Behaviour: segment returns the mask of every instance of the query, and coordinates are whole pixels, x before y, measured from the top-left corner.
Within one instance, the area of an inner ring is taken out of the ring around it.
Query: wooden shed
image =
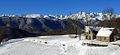
[[[101,28],[97,34],[96,36],[96,40],[106,42],[111,42],[116,41],[116,34],[118,33],[116,28]]]

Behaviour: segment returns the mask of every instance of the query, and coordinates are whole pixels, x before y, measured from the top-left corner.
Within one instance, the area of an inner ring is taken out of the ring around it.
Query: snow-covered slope
[[[34,38],[32,38],[34,37],[30,38],[16,39],[7,41],[9,42],[8,44],[6,41],[6,44],[4,44],[1,46],[0,47],[0,55],[119,55],[120,51],[120,48],[117,46],[110,45],[107,47],[92,47],[84,45],[82,45],[82,43],[88,41],[86,40],[82,40],[78,41],[78,38],[75,39],[69,38],[69,35],[58,35],[54,36],[42,36]]]
[[[49,54],[54,55],[59,55],[61,51],[60,46],[58,46],[52,45],[54,46],[50,45],[45,45],[32,42],[28,42],[20,41],[22,42],[18,42],[6,45],[5,46],[0,48],[0,55],[51,55]]]

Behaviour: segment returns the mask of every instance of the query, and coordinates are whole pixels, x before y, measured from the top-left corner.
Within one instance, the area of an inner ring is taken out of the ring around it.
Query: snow
[[[0,55],[50,55],[48,54],[56,55],[60,54],[61,50],[60,51],[60,46],[54,46],[56,45],[53,46],[49,45],[45,45],[39,44],[32,42],[19,42],[15,43],[11,44],[13,45],[6,47],[8,48],[2,49],[1,48]],[[1,51],[5,51],[6,52],[1,52]]]
[[[38,14],[29,14],[25,16],[28,18],[43,18],[45,16]]]
[[[112,34],[112,30],[115,28],[101,28],[98,33],[97,36],[101,36],[108,37]]]
[[[0,55],[119,55],[120,51],[120,50],[119,46],[115,45],[108,45],[108,47],[98,47],[92,46],[82,45],[82,43],[86,42],[90,42],[90,40],[80,40],[77,38],[69,38],[69,35],[55,35],[53,36],[46,36],[32,37],[28,38],[18,39],[9,40],[8,42],[11,42],[6,44],[5,44],[1,46],[0,47]]]
[[[120,47],[120,40],[117,40],[119,41],[111,42],[111,44],[115,45],[119,45]]]
[[[80,40],[86,40],[86,34],[84,33],[80,35]]]
[[[85,32],[89,32],[90,31],[90,27],[89,26],[85,26]]]

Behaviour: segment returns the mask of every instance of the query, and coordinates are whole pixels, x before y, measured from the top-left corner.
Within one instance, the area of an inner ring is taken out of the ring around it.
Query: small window
[[[89,40],[91,40],[91,36],[89,36]]]
[[[101,40],[101,37],[98,38]]]
[[[106,37],[104,37],[104,40],[106,40]]]
[[[90,30],[89,33],[90,35]]]

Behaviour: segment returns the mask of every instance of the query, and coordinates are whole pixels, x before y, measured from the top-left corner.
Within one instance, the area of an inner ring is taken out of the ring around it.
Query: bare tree
[[[102,11],[103,14],[107,14],[108,15],[107,19],[108,17],[109,21],[110,24],[106,24],[106,26],[111,27],[112,23],[112,18],[114,17],[112,17],[114,14],[114,9],[112,8],[107,8]]]

